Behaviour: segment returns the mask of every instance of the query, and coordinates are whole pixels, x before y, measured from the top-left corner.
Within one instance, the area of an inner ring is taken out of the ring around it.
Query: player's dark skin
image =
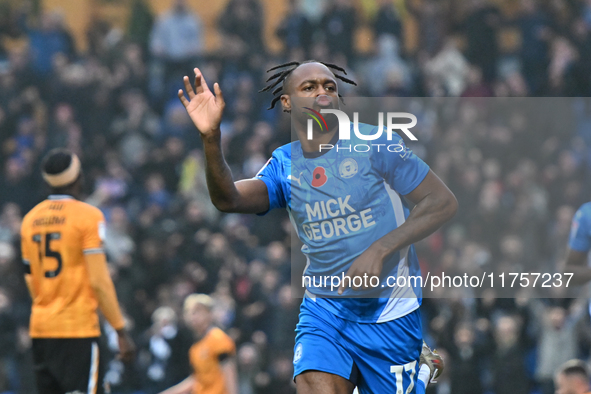
[[[193,88],[188,77],[184,76],[184,84],[188,100],[183,90],[179,90],[178,95],[202,137],[206,161],[206,175],[210,196],[214,205],[222,212],[251,213],[266,212],[270,207],[266,184],[261,180],[255,179],[242,180],[234,182],[231,172],[224,158],[220,142],[221,138],[220,125],[225,104],[219,84],[214,84],[215,95],[211,92],[200,71],[195,68],[195,83]],[[355,260],[346,274],[350,276],[380,276],[384,261],[392,254],[401,249],[430,235],[453,216],[457,209],[457,202],[454,195],[433,172],[429,171],[425,179],[410,193],[404,196],[415,205],[405,223],[383,237],[377,240]],[[284,111],[291,112],[292,106],[291,97],[306,97],[318,100],[338,102],[338,87],[333,73],[325,66],[319,63],[304,63],[294,70],[284,83],[284,93],[281,97],[281,103]],[[354,386],[352,382],[340,376],[318,371],[307,371],[295,377],[298,394],[339,394],[352,393]],[[335,127],[309,141],[306,137],[305,122],[296,122],[296,131],[304,151],[314,152],[318,151],[318,144],[328,143],[337,131]],[[340,287],[339,292],[346,290]]]
[[[565,266],[563,272],[568,273],[573,273],[570,285],[581,285],[585,284],[591,280],[591,269],[588,265],[587,260],[588,253],[574,250],[568,248],[567,253]]]
[[[125,329],[116,330],[118,338],[119,352],[117,358],[125,362],[130,362],[134,360],[136,348],[134,343],[131,337]],[[81,172],[77,179],[71,184],[67,186],[58,188],[51,188],[51,195],[68,195],[80,200],[84,181],[83,173]]]

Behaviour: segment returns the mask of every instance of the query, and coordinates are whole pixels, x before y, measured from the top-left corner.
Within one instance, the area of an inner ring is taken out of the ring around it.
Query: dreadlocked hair
[[[269,77],[265,82],[271,82],[264,88],[259,91],[259,93],[268,91],[274,89],[271,93],[275,96],[272,101],[268,110],[273,109],[278,101],[280,100],[281,94],[279,94],[283,89],[284,83],[293,71],[301,65],[309,63],[320,63],[332,70],[338,71],[346,75],[348,75],[344,68],[333,64],[321,62],[314,60],[309,60],[302,62],[289,62],[274,67],[267,70],[269,72],[280,69],[285,69],[277,72]],[[333,71],[333,75],[338,79],[352,85],[357,86],[356,82],[341,75],[336,73]],[[339,93],[339,97],[342,101],[342,97]]]

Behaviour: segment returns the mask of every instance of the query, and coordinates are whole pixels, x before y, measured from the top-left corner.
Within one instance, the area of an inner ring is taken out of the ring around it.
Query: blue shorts
[[[388,393],[405,394],[416,393],[419,359],[422,347],[422,331],[420,313],[418,309],[400,318],[385,323],[358,323],[340,318],[319,306],[312,299],[304,298],[300,309],[299,322],[296,329],[296,342],[294,350],[294,378],[305,371],[314,370],[338,375],[350,381],[357,386],[360,394],[369,393]]]

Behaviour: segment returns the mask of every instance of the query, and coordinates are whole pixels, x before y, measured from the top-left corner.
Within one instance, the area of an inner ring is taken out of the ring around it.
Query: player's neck
[[[307,131],[304,127],[303,129],[297,128],[296,133],[301,144],[302,150],[306,153],[316,153],[321,152],[321,145],[334,144],[336,138],[338,133],[338,127],[328,131],[328,132],[319,134],[317,133],[315,134],[313,139],[309,140],[307,137]]]
[[[197,340],[199,340],[206,336],[209,331],[214,327],[211,324],[203,328],[197,328],[194,330],[194,334]]]
[[[52,188],[50,191],[50,195],[53,196],[68,196],[78,200],[80,196],[80,188],[75,185],[70,186],[61,188]]]

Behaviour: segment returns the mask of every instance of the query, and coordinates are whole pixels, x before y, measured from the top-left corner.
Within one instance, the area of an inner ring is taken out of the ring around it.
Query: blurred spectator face
[[[535,11],[536,9],[536,0],[522,0],[521,2],[522,8],[525,13],[531,13]]]
[[[484,177],[488,180],[495,180],[499,178],[501,170],[500,165],[498,160],[494,159],[489,159],[484,162],[483,167],[483,173]]]
[[[265,142],[266,142],[272,137],[273,131],[271,126],[269,123],[260,121],[262,122],[257,122],[254,127],[254,134],[261,140]]]
[[[555,379],[556,390],[554,394],[584,394],[589,392],[589,383],[581,376],[572,374],[570,375],[566,375],[562,373],[558,373]]]
[[[271,243],[267,248],[267,257],[270,263],[274,265],[277,265],[286,261],[287,257],[287,250],[281,242],[276,241]]]
[[[164,189],[164,187],[165,183],[163,178],[162,175],[157,173],[158,174],[154,174],[150,175],[146,181],[146,189],[150,194],[159,192]]]
[[[212,323],[212,314],[210,310],[205,306],[201,304],[194,304],[193,306],[187,309],[184,313],[184,320],[188,327],[195,331],[200,332],[204,332]]]
[[[169,155],[173,157],[177,158],[182,156],[184,152],[183,142],[180,138],[172,137],[173,138],[168,138],[166,141],[166,150]],[[188,119],[188,116],[183,117]],[[185,114],[186,116],[186,112],[185,110]]]
[[[149,264],[153,264],[158,261],[160,257],[161,249],[157,244],[156,240],[152,239],[147,239],[141,243],[141,251],[142,261],[143,261]]]
[[[8,180],[14,181],[18,181],[26,175],[26,171],[24,167],[24,163],[20,160],[16,158],[11,158],[6,162],[5,167],[5,175]]]
[[[458,347],[465,347],[470,346],[473,344],[474,340],[474,334],[472,330],[468,327],[466,326],[460,326],[458,330],[456,332],[454,338],[455,342]]]
[[[134,43],[131,43],[126,46],[124,54],[125,58],[129,63],[134,64],[143,64],[142,54],[142,50],[140,46]]]
[[[175,313],[173,309],[169,307],[164,306],[156,309],[152,315],[152,321],[154,325],[155,330],[159,331],[163,328],[170,325],[176,325],[177,318]]]
[[[206,270],[201,265],[196,262],[189,262],[185,267],[183,273],[195,283],[198,284],[202,283],[206,280],[208,275]]]
[[[259,281],[262,277],[266,269],[266,266],[262,261],[258,260],[253,260],[249,265],[249,278],[255,282]]]
[[[547,312],[547,317],[549,322],[553,328],[558,329],[562,328],[564,324],[566,317],[566,311],[564,308],[560,307],[552,307],[554,308],[550,308]]]
[[[0,288],[0,313],[1,313],[10,308],[10,300],[7,294],[4,290],[5,289]]]
[[[54,29],[55,27],[55,18],[53,14],[46,12],[42,14],[40,24],[41,30],[46,31],[50,31]]]
[[[11,66],[12,70],[18,70],[24,68],[27,64],[29,59],[28,52],[23,49],[14,49],[9,52],[9,59]],[[7,82],[14,83],[15,81],[13,74],[8,74],[8,78]]]
[[[282,380],[286,380],[290,379],[293,373],[293,364],[291,359],[286,357],[280,357],[275,359],[273,363],[275,375],[277,379]]]
[[[14,203],[8,203],[4,205],[0,219],[0,223],[8,225],[14,224],[18,224],[20,228],[21,213],[18,205]]]
[[[121,207],[114,207],[111,211],[110,219],[109,224],[114,228],[122,230],[126,229],[129,223],[126,211]]]
[[[9,265],[13,259],[14,259],[15,255],[14,249],[10,243],[4,242],[0,242],[0,269]]]
[[[502,239],[501,244],[501,251],[504,257],[511,261],[518,262],[522,255],[523,249],[523,244],[520,237],[516,236],[507,236]]]
[[[176,105],[167,112],[167,121],[171,126],[180,127],[184,127],[193,126],[189,116],[184,108],[181,103],[181,105]]]
[[[561,170],[565,176],[571,176],[577,169],[577,163],[573,153],[568,151],[564,151],[560,153],[559,162],[560,171]]]
[[[55,118],[56,122],[60,125],[65,125],[73,121],[73,110],[71,106],[69,104],[61,103],[56,107],[55,112]]]
[[[572,218],[573,218],[575,212],[574,208],[568,205],[564,205],[559,208],[556,214],[557,227],[558,227],[567,233],[569,232]]]
[[[279,299],[279,303],[282,308],[288,309],[292,307],[295,303],[291,293],[291,288],[289,285],[285,285],[280,289],[278,299]]]
[[[218,233],[213,235],[210,237],[206,253],[211,256],[220,257],[227,255],[228,249],[228,243],[224,235]]]
[[[194,223],[198,223],[204,220],[204,216],[205,214],[203,210],[202,204],[197,200],[193,200],[188,203],[185,212],[185,218],[190,222]]]
[[[270,291],[274,290],[277,286],[279,282],[279,277],[278,273],[274,270],[270,270],[266,272],[265,272],[262,283],[263,288],[268,291]]]
[[[517,343],[518,335],[518,324],[515,318],[506,316],[499,319],[496,325],[495,330],[495,339],[500,348],[505,349],[511,347]]]
[[[246,343],[239,348],[237,359],[238,357],[238,364],[241,371],[247,370],[252,368],[257,365],[258,359],[258,353],[256,347],[251,343]]]
[[[146,107],[146,103],[145,98],[141,92],[136,90],[130,90],[122,94],[121,99],[121,104],[127,112],[132,113],[140,111],[141,112]]]
[[[30,118],[26,117],[21,119],[18,123],[18,134],[21,136],[27,136],[32,135],[35,129],[35,121]]]
[[[480,68],[476,66],[471,66],[468,75],[468,84],[471,85],[479,85],[482,81],[482,72]]]
[[[53,55],[52,60],[52,66],[54,71],[59,74],[60,73],[65,72],[66,68],[68,65],[69,61],[67,56],[63,53],[60,52]]]
[[[173,7],[175,11],[180,13],[185,11],[187,9],[187,5],[186,0],[174,0],[174,4]]]

